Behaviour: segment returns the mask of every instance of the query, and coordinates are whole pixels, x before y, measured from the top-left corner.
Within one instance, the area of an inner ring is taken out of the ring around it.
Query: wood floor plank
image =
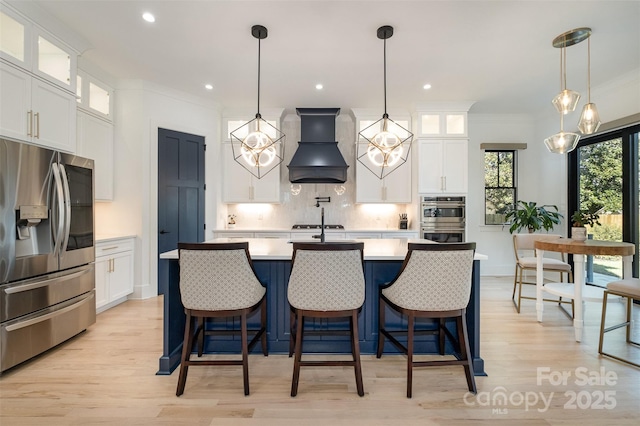
[[[293,360],[285,355],[252,355],[249,360],[251,395],[244,397],[240,367],[190,367],[184,395],[176,398],[177,371],[169,376],[155,376],[162,345],[162,297],[140,301],[129,301],[98,315],[97,323],[84,333],[52,350],[0,376],[0,422],[1,426],[22,425],[279,425],[461,425],[599,425],[604,424],[637,425],[640,417],[640,369],[597,355],[600,306],[587,302],[583,343],[575,342],[571,320],[553,303],[545,303],[544,323],[536,322],[535,301],[523,301],[522,314],[516,314],[511,301],[512,277],[482,277],[481,352],[488,377],[476,377],[479,394],[475,396],[468,394],[462,367],[454,366],[414,370],[413,399],[406,399],[406,357],[397,355],[362,356],[365,397],[356,395],[353,368],[302,368],[297,398],[289,397]],[[616,331],[608,334],[609,349],[640,359],[640,349],[624,345],[624,333]],[[612,301],[608,309],[611,321],[623,319],[623,304]],[[602,374],[609,376],[608,383],[583,383],[584,376]],[[565,382],[554,382],[551,377],[567,375]],[[640,325],[640,307],[635,312],[636,323]],[[640,327],[636,327],[635,336],[640,341]]]

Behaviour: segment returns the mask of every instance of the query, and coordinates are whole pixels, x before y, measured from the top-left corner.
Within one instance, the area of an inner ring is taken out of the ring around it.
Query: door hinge
[[[203,148],[205,152],[206,150],[206,144],[203,144]]]
[[[204,184],[203,189],[204,190],[206,191],[206,184]]]
[[[206,230],[206,224],[207,223],[203,224],[204,230]]]

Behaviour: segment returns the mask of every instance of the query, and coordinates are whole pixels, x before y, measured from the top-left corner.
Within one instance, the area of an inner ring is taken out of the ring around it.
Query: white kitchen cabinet
[[[280,203],[280,164],[266,175],[259,179],[254,176],[247,170],[235,161],[233,157],[233,151],[230,143],[223,143],[222,149],[223,181],[222,201],[225,203]]]
[[[77,115],[77,154],[94,160],[95,192],[95,199],[99,201],[113,201],[114,178],[113,169],[114,135],[114,124],[94,116],[82,110],[78,110]]]
[[[82,110],[99,117],[109,122],[113,122],[113,114],[114,92],[113,88],[102,82],[86,72],[79,69],[77,77],[77,101],[78,109]]]
[[[0,135],[33,143],[54,149],[72,153],[76,152],[76,100],[73,94],[32,76],[28,73],[0,60],[0,107],[2,112],[0,116]]]
[[[467,125],[467,111],[446,112],[436,111],[418,112],[418,133],[420,137],[453,137],[458,138],[468,136]]]
[[[69,46],[33,22],[4,3],[0,3],[0,28],[2,28],[2,35],[0,39],[0,58],[5,61],[18,67],[69,92],[75,93],[77,61],[77,52]]]
[[[356,162],[356,203],[411,203],[412,197],[411,168],[411,155],[408,160],[402,165],[384,178],[380,179],[359,162]]]
[[[98,312],[101,312],[125,301],[128,295],[133,293],[134,244],[134,239],[130,237],[114,239],[96,242],[96,258],[95,262],[96,280],[96,307]]]
[[[418,192],[422,194],[443,193],[459,194],[467,192],[468,184],[468,143],[467,139],[434,140],[430,139],[421,139],[418,141],[419,157],[418,186]]]
[[[0,3],[0,27],[2,31],[0,39],[0,90],[2,94],[0,104],[0,135],[40,145],[54,149],[74,153],[76,148],[76,108],[75,93],[77,52],[4,3]]]

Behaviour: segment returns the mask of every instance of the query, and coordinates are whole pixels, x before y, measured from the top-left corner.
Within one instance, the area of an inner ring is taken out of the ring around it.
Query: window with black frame
[[[516,161],[517,157],[516,150],[486,150],[484,156],[485,196],[485,225],[501,225],[506,222],[505,217],[506,213],[513,208],[517,199],[516,166]]]
[[[636,244],[636,253],[633,265],[633,274],[637,277],[640,270],[638,259],[638,246],[640,242],[640,210],[638,201],[640,197],[640,162],[638,144],[640,136],[640,124],[634,124],[627,127],[581,139],[577,148],[568,154],[568,211],[572,213],[577,211],[594,210],[599,216],[597,223],[587,227],[589,238],[596,240],[630,242]],[[597,256],[588,256],[587,261],[587,283],[602,286],[611,281],[620,279],[622,275],[622,262],[619,257]]]

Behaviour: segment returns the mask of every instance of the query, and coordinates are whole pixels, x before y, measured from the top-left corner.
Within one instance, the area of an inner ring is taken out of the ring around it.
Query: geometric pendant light
[[[561,89],[560,93],[551,101],[560,115],[560,132],[543,140],[550,152],[562,154],[572,151],[577,145],[580,135],[570,132],[564,132],[564,115],[575,110],[581,94],[566,88],[566,48],[574,45],[588,39],[591,34],[591,28],[583,27],[568,31],[556,37],[553,41],[553,47],[560,49],[560,67]],[[591,120],[593,116],[588,114],[594,112],[595,105],[584,107],[590,112],[582,113]],[[582,128],[589,130],[594,127],[591,121],[586,121]],[[599,121],[597,110],[595,110],[595,117]]]
[[[406,162],[409,156],[413,134],[402,126],[390,119],[387,110],[386,85],[386,40],[393,35],[393,26],[383,26],[377,29],[377,38],[384,40],[384,113],[381,119],[361,130],[358,135],[356,159],[381,180]]]
[[[257,111],[255,118],[230,133],[234,160],[259,179],[278,166],[284,160],[284,139],[286,135],[262,118],[260,111],[260,40],[265,39],[268,34],[267,29],[261,25],[253,25],[251,33],[258,41],[258,84]]]

